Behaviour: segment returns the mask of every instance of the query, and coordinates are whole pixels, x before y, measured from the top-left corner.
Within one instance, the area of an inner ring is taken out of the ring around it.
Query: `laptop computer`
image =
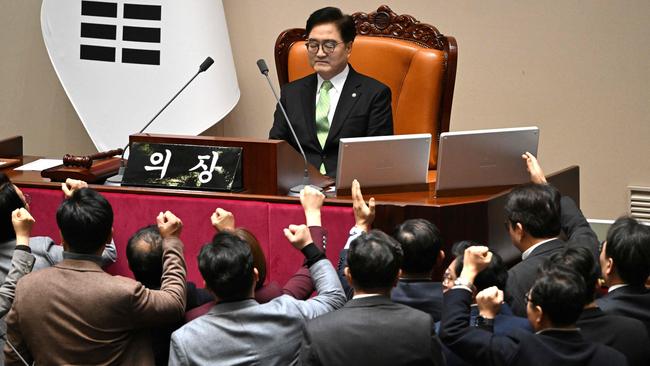
[[[538,127],[523,127],[519,128],[510,128],[449,132],[441,133],[440,138],[437,165],[436,191],[458,189],[484,187],[492,187],[521,184],[529,181],[529,176],[524,162],[521,157],[522,153],[529,152],[537,156],[539,133]]]
[[[431,138],[431,134],[411,134],[407,135],[378,136],[354,138],[340,138],[338,158],[338,170],[336,180],[336,190],[343,190],[350,189],[353,180],[357,179],[363,188],[376,187],[399,186],[418,184],[426,184],[427,178]]]

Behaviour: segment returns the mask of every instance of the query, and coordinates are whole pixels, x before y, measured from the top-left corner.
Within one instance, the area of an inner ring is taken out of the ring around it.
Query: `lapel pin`
[[[352,98],[356,98],[357,94],[358,93],[352,93],[351,97],[352,95]]]

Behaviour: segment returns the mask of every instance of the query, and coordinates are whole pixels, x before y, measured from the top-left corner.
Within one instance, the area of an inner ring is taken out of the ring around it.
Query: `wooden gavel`
[[[77,156],[69,154],[65,154],[63,157],[63,162],[64,166],[69,167],[82,167],[88,169],[92,166],[94,160],[98,160],[107,158],[112,157],[116,155],[120,155],[123,153],[123,149],[118,149],[102,152],[86,156]]]

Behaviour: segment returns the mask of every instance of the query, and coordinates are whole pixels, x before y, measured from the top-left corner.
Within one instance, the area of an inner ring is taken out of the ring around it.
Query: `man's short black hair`
[[[254,278],[253,273],[253,258],[249,244],[240,238],[228,232],[219,232],[214,236],[212,241],[203,246],[198,257],[199,269],[209,289],[222,301],[242,300],[249,297]]]
[[[356,34],[356,30],[354,21],[350,15],[344,15],[339,8],[333,7],[325,7],[314,12],[310,15],[306,23],[306,34],[309,35],[315,26],[324,24],[333,23],[336,27],[341,35],[342,40],[346,43],[354,41]]]
[[[575,324],[581,313],[584,305],[585,293],[585,284],[583,278],[575,272],[562,267],[557,267],[543,273],[537,278],[532,287],[530,293],[530,299],[533,305],[540,306],[554,327],[555,326],[569,326]]]
[[[74,191],[71,197],[62,202],[57,211],[56,217],[58,226],[64,240],[69,246],[71,252],[86,254],[95,254],[103,245],[107,244],[112,233],[113,217],[113,211],[109,202],[100,193],[88,188],[83,188]]]
[[[561,230],[561,215],[560,204],[561,196],[558,190],[554,186],[543,184],[534,184],[530,183],[515,188],[508,194],[506,204],[504,209],[506,218],[510,225],[513,226],[517,223],[521,223],[525,231],[532,236],[536,238],[551,238],[559,235]]]
[[[545,261],[540,269],[540,273],[546,272],[559,267],[574,271],[582,277],[585,284],[585,296],[583,306],[592,302],[595,297],[596,286],[599,275],[594,256],[590,250],[584,247],[574,245],[568,247],[562,251],[554,253]]]
[[[650,227],[642,224],[633,218],[627,217],[621,217],[615,221],[608,231],[605,256],[613,259],[616,272],[625,283],[636,286],[642,286],[650,274]]]
[[[477,289],[479,291],[490,287],[495,286],[503,291],[505,291],[508,275],[508,270],[499,254],[493,252],[492,259],[486,268],[477,274],[473,284]],[[455,243],[452,247],[452,253],[456,255],[456,259],[454,269],[456,276],[460,276],[463,268],[464,250],[471,246],[477,246],[477,243],[470,241],[463,241]]]
[[[145,287],[153,289],[159,289],[161,285],[161,279],[163,270],[162,259],[162,245],[163,239],[158,229],[157,225],[149,225],[140,229],[129,238],[126,249],[126,253],[129,267],[138,281],[142,283]]]
[[[347,259],[349,270],[351,274],[354,288],[368,291],[379,290],[391,289],[397,279],[402,262],[403,256],[403,251],[399,244],[390,236],[378,230],[373,230],[366,234],[363,234],[356,238],[350,245]]]
[[[0,173],[0,242],[5,242],[16,238],[16,237],[12,222],[12,212],[17,209],[25,207],[25,204],[16,191],[15,187],[4,173]]]
[[[431,271],[436,263],[442,244],[442,240],[440,232],[436,226],[429,221],[424,219],[411,219],[405,221],[396,228],[394,236],[401,246],[403,251],[403,256],[402,270],[407,273],[425,273]]]

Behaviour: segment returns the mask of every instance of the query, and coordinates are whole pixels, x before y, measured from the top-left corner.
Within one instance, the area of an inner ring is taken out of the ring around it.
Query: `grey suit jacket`
[[[0,288],[0,317],[4,317],[11,307],[15,294],[16,285],[19,279],[31,271],[35,261],[35,257],[29,252],[22,250],[15,250],[12,258],[11,267],[8,274],[5,278],[4,282]]]
[[[36,237],[31,237],[29,241],[29,246],[35,258],[33,269],[34,271],[53,266],[63,260],[63,246],[57,244],[49,237],[38,236]],[[14,250],[16,245],[15,240],[0,243],[0,278],[7,275],[9,271]],[[102,261],[104,266],[115,262],[117,258],[117,253],[115,245],[112,241],[106,246],[102,256]]]
[[[206,314],[192,321],[173,333],[172,337],[169,361],[169,365],[289,365],[296,364],[303,335],[302,330],[307,320],[340,308],[344,305],[346,298],[333,267],[328,260],[323,259],[312,265],[309,269],[319,295],[308,300],[303,301],[284,295],[264,304],[260,304],[252,299],[234,302],[218,303]]]

